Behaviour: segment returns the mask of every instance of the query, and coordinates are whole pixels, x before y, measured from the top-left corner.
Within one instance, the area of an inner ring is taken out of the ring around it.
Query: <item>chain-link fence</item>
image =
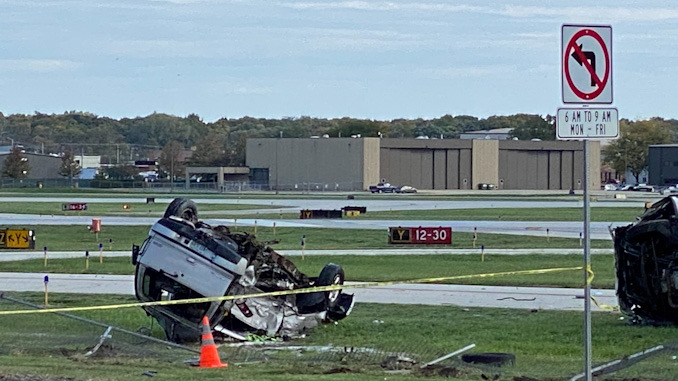
[[[359,312],[354,324],[351,317],[339,323],[348,327],[340,336],[330,328],[311,331],[308,338],[289,341],[261,337],[242,343],[225,340],[215,331],[219,356],[232,365],[250,365],[274,370],[300,363],[295,371],[302,375],[315,365],[328,372],[403,374],[415,377],[452,377],[464,380],[502,380],[521,381],[582,379],[581,326],[566,319],[559,321],[553,318],[558,315],[535,311],[490,311],[447,306],[441,308],[451,311],[440,314],[441,309],[414,308],[430,320],[429,326],[401,326],[409,319],[391,314],[379,319],[369,320],[384,312]],[[0,315],[0,356],[40,356],[80,361],[88,359],[112,361],[120,365],[144,359],[181,366],[199,359],[200,343],[175,344],[165,341],[160,326],[139,308],[114,310],[20,315]],[[597,316],[594,334],[594,370],[601,380],[665,381],[678,379],[678,345],[669,338],[678,336],[676,327],[662,327],[642,329],[621,323],[613,323],[620,315]],[[5,293],[0,300],[0,311],[39,308],[44,305],[41,294]],[[50,301],[50,307],[87,305],[79,295],[60,294]],[[97,302],[119,303],[131,301],[129,297],[106,296]],[[544,322],[549,320],[553,322],[544,329]],[[346,331],[354,331],[355,335],[346,335]],[[489,348],[504,350],[485,352]],[[439,315],[427,315],[436,310]],[[418,331],[414,336],[407,331]]]

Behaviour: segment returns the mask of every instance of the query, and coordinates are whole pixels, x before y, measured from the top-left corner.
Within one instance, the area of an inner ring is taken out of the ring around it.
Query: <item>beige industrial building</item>
[[[345,138],[260,138],[248,139],[246,165],[262,180],[268,179],[269,189],[290,190],[354,190],[365,189],[384,179],[396,185],[409,185],[421,189],[477,189],[480,184],[492,184],[501,189],[581,190],[583,185],[584,165],[584,143],[580,141],[526,141],[502,140]],[[590,171],[589,190],[600,189],[600,142],[590,141],[589,164]]]

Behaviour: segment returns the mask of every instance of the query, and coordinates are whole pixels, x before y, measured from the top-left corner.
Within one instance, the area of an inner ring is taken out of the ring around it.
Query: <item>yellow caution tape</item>
[[[12,315],[83,311],[102,310],[126,308],[187,304],[242,299],[287,295],[318,292],[323,292],[346,289],[370,288],[400,284],[425,283],[432,283],[446,281],[476,278],[485,278],[511,275],[542,274],[567,271],[582,270],[583,266],[577,267],[528,270],[454,276],[397,281],[372,282],[350,285],[335,285],[269,292],[249,294],[197,298],[121,304],[92,306],[36,309],[26,310],[0,311],[0,315]]]
[[[594,278],[594,274],[592,270],[590,263],[589,265],[587,265],[586,271],[588,275],[586,281],[586,285],[591,285]]]
[[[614,312],[618,312],[619,311],[619,307],[610,305],[600,304],[595,297],[592,296],[590,297],[594,304],[603,310],[608,311]]]

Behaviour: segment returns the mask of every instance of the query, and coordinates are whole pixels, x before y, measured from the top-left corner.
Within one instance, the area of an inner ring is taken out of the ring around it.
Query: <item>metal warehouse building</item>
[[[678,145],[674,144],[664,144],[660,145],[649,145],[648,162],[648,167],[649,183],[655,185],[673,185],[678,184]]]
[[[532,189],[557,190],[582,189],[584,169],[584,141],[530,141],[496,140],[343,138],[266,138],[262,139],[248,139],[246,164],[260,180],[268,179],[270,189],[289,190],[354,190],[365,189],[383,179],[397,185],[410,185],[420,189],[477,189],[478,184],[494,184],[500,189]],[[590,178],[590,189],[600,189],[600,146],[598,141],[591,141],[589,158]]]

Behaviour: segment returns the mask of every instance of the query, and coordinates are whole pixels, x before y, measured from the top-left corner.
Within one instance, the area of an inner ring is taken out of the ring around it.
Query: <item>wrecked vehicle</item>
[[[616,228],[612,231],[614,242],[617,283],[616,289],[621,312],[632,318],[633,322],[654,324],[663,323],[678,324],[678,196],[670,196],[650,205],[634,224]]]
[[[330,263],[324,267],[317,278],[311,278],[299,271],[294,264],[271,248],[257,241],[253,235],[246,233],[232,233],[227,226],[211,226],[199,220],[195,203],[189,199],[177,198],[169,204],[163,217],[152,226],[148,237],[141,246],[133,246],[132,261],[136,266],[135,277],[135,293],[139,302],[148,302],[232,295],[240,295],[300,289],[311,287],[344,284],[344,272],[341,266]],[[207,316],[214,331],[237,340],[248,340],[248,335],[281,336],[297,336],[320,323],[340,320],[349,314],[353,305],[353,296],[337,290],[332,291],[270,296],[188,304],[143,306],[144,310],[159,322],[171,342],[199,341],[201,318]]]

